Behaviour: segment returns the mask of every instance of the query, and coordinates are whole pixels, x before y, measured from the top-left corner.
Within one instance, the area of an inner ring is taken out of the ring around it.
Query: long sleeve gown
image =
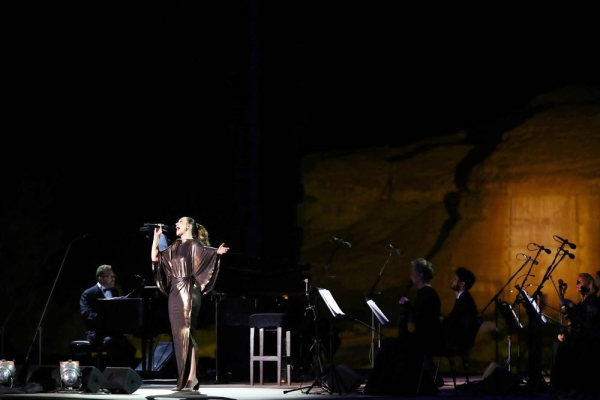
[[[202,296],[211,291],[215,284],[219,269],[219,258],[216,248],[208,247],[198,238],[192,239],[179,239],[165,249],[159,252],[158,262],[152,262],[153,274],[159,290],[168,296],[168,309],[178,372],[177,388],[181,389],[185,387],[190,370],[192,349],[196,349],[196,362],[198,358],[198,346],[194,338],[196,323],[199,314]]]

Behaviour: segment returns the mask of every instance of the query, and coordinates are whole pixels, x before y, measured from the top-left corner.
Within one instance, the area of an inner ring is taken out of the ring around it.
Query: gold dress
[[[196,363],[198,359],[198,346],[194,338],[194,334],[199,313],[202,296],[212,290],[218,274],[219,266],[219,258],[216,248],[208,247],[198,238],[192,239],[179,239],[159,253],[159,260],[152,263],[153,274],[159,290],[168,296],[168,309],[178,373],[177,389],[181,390],[186,386],[190,368],[192,349],[196,349]]]

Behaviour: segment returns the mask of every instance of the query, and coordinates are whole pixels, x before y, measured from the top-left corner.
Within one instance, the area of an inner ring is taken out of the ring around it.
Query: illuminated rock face
[[[600,267],[596,260],[600,246],[600,92],[586,87],[570,87],[538,97],[524,112],[478,130],[429,140],[400,148],[380,148],[340,153],[313,154],[303,159],[304,200],[299,208],[299,222],[304,231],[303,260],[311,264],[312,285],[328,287],[345,313],[355,319],[371,323],[370,309],[364,303],[365,295],[371,294],[384,313],[394,322],[397,310],[397,300],[409,277],[411,259],[424,257],[432,261],[436,274],[432,283],[442,298],[442,314],[448,314],[455,300],[448,284],[457,266],[464,266],[476,272],[477,280],[472,292],[486,320],[478,338],[482,363],[493,361],[489,343],[500,341],[499,347],[506,353],[504,323],[499,316],[499,340],[495,333],[495,295],[511,304],[517,299],[515,285],[525,283],[525,289],[532,295],[543,282],[541,290],[543,311],[554,321],[544,327],[544,342],[554,337],[559,328],[558,296],[552,281],[562,279],[569,284],[565,297],[578,300],[575,284],[577,274],[584,271],[594,274]],[[577,244],[575,249],[565,246],[575,257],[556,256],[560,245],[557,236]],[[349,336],[366,334],[351,322],[339,322]],[[336,247],[329,239],[336,236],[352,244],[350,249]],[[402,257],[387,250],[388,243],[402,249]],[[551,254],[541,253],[530,242],[551,249]],[[552,280],[542,281],[543,275],[552,269]],[[535,266],[519,253],[537,258]],[[525,311],[517,314],[526,321]],[[526,273],[535,275],[523,280]]]

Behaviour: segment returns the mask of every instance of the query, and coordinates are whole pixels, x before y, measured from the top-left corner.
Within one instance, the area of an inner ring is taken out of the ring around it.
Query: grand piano
[[[120,333],[131,334],[141,339],[142,366],[141,371],[142,377],[146,377],[152,373],[152,364],[148,357],[152,352],[154,338],[161,334],[171,334],[167,308],[167,297],[162,294],[156,286],[145,286],[140,290],[136,290],[127,297],[120,297],[109,299],[99,299],[97,305],[98,315],[97,326],[109,328]]]
[[[216,283],[212,291],[204,297],[200,318],[206,315],[206,309],[212,305],[214,313],[210,317],[211,321],[200,321],[200,326],[214,323],[216,338],[215,370],[217,383],[228,379],[222,378],[233,371],[234,378],[243,379],[248,369],[249,358],[248,319],[252,313],[283,312],[291,314],[304,313],[306,304],[306,293],[308,278],[308,266],[302,263],[274,258],[257,257],[229,252],[221,256],[220,266]],[[153,375],[151,359],[154,339],[158,334],[171,334],[167,308],[167,297],[159,291],[156,286],[144,286],[142,290],[127,298],[108,299],[99,301],[99,314],[105,317],[98,320],[99,326],[116,327],[122,333],[131,334],[142,339],[142,377]],[[225,375],[220,374],[223,369],[229,370]],[[226,343],[231,340],[236,343]]]

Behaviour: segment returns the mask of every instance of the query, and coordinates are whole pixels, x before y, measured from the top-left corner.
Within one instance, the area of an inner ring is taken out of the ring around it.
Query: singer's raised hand
[[[217,254],[221,255],[225,253],[231,248],[225,246],[223,242],[219,247],[217,251]]]

